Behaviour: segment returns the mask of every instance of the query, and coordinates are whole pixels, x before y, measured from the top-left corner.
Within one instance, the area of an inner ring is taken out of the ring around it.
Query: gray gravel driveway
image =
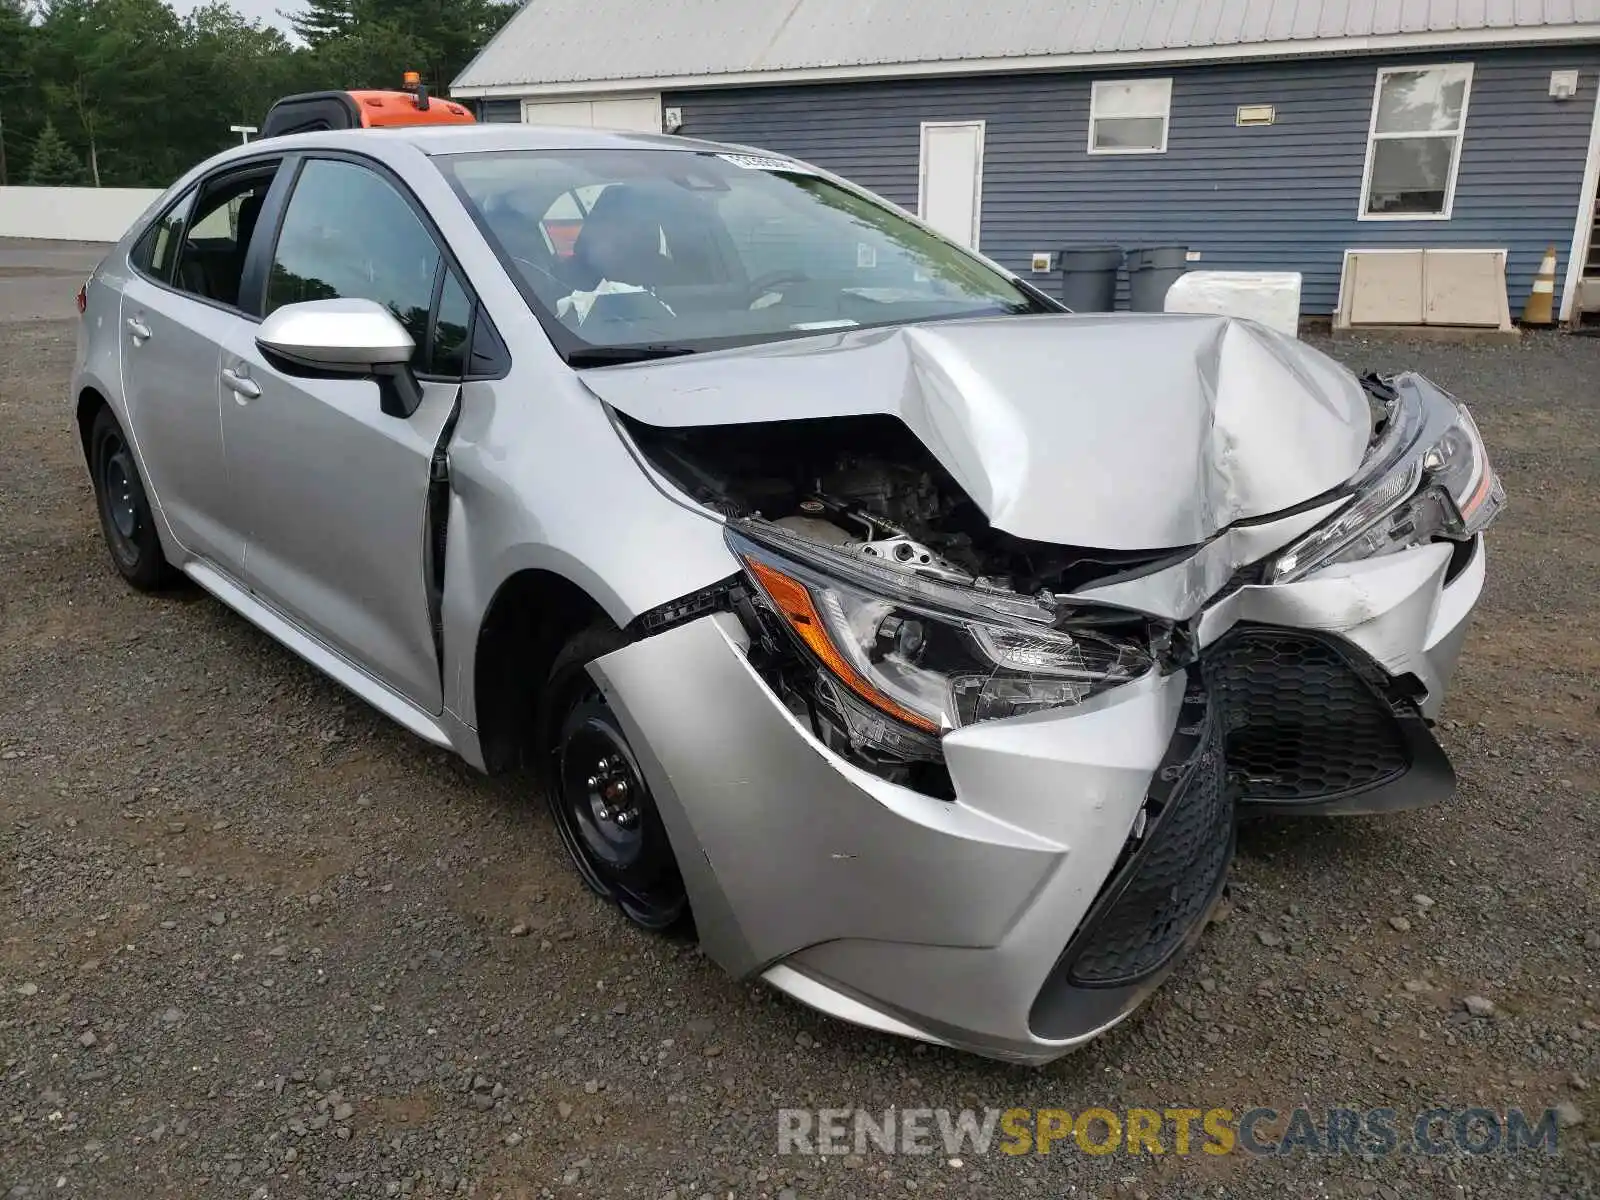
[[[1441,734],[1462,775],[1459,799],[1439,809],[1378,819],[1265,823],[1244,829],[1229,905],[1190,959],[1139,1016],[1090,1048],[1043,1070],[1013,1068],[847,1028],[720,973],[690,945],[646,937],[589,896],[566,867],[539,801],[518,783],[488,782],[387,722],[211,600],[193,591],[150,599],[120,585],[102,547],[64,392],[75,330],[71,320],[26,319],[80,267],[70,256],[0,277],[0,459],[0,1195],[161,1196],[849,1197],[888,1196],[1571,1197],[1600,1188],[1600,783],[1600,341],[1539,335],[1514,348],[1339,344],[1334,351],[1358,367],[1416,365],[1472,403],[1505,477],[1512,505],[1491,539],[1490,582]],[[1301,1103],[1414,1110],[1439,1105],[1564,1109],[1559,1156],[1092,1157],[1061,1144],[1052,1155],[777,1155],[777,1110],[824,1107],[1279,1108]],[[1491,1016],[1466,1012],[1467,995],[1491,1001]]]

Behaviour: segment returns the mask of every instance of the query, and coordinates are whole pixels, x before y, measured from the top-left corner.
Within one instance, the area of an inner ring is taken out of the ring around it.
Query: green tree
[[[315,88],[324,89],[398,88],[404,70],[423,70],[425,79],[430,79],[422,62],[426,56],[426,48],[421,41],[398,26],[384,22],[369,22],[353,27],[350,32],[329,40],[309,51],[310,67],[309,74]]]
[[[397,88],[404,70],[418,70],[435,94],[443,94],[454,77],[517,7],[509,0],[309,0],[310,7],[292,19],[305,45],[292,44],[281,32],[243,18],[226,0],[206,0],[181,21],[166,0],[0,0],[0,182],[4,181],[8,150],[12,176],[20,175],[47,120],[95,185],[150,186],[166,184],[197,161],[237,141],[230,124],[258,125],[272,102],[282,95],[318,89]]]
[[[42,0],[36,63],[51,115],[70,125],[86,158],[92,183],[140,184],[155,174],[171,174],[172,156],[168,131],[174,104],[182,103],[183,73],[179,48],[179,23],[173,10],[160,0]]]
[[[19,170],[23,161],[22,149],[37,136],[40,116],[31,102],[38,93],[32,65],[34,31],[27,6],[20,0],[0,0],[0,187],[8,184],[13,164]]]
[[[441,94],[489,38],[518,10],[517,0],[310,0],[306,8],[290,20],[322,67],[331,87],[395,87],[404,70],[418,70],[435,93]],[[329,78],[338,71],[346,72],[342,78]]]
[[[180,33],[178,55],[183,63],[183,89],[188,102],[178,102],[169,116],[174,174],[239,140],[229,129],[231,124],[259,125],[267,109],[279,97],[315,86],[310,53],[294,49],[280,31],[247,20],[227,4],[213,1],[196,9],[184,20]]]
[[[83,163],[63,139],[52,122],[46,120],[34,146],[27,177],[29,185],[38,186],[74,186],[84,184],[86,176]]]
[[[351,32],[356,22],[353,0],[309,0],[305,7],[288,17],[296,35],[306,44],[314,50]]]

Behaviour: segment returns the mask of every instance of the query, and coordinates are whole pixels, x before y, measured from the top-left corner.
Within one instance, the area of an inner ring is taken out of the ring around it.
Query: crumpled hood
[[[1236,522],[1281,512],[1348,480],[1362,461],[1370,436],[1371,414],[1360,384],[1347,370],[1309,346],[1253,323],[1209,315],[1052,315],[940,322],[839,334],[582,373],[583,382],[605,402],[648,426],[683,427],[887,413],[904,421],[997,528],[1019,537],[1083,547],[1136,550],[1196,545]]]

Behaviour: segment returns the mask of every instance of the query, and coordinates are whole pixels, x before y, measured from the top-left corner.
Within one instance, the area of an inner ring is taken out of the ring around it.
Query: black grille
[[[1410,764],[1406,742],[1391,706],[1374,684],[1358,671],[1359,662],[1330,642],[1304,632],[1251,627],[1233,633],[1205,658],[1205,675],[1226,727],[1225,750],[1229,771],[1241,781],[1244,800],[1308,801],[1375,787],[1403,774]]]
[[[1181,948],[1219,889],[1231,855],[1235,812],[1227,782],[1222,745],[1222,728],[1213,711],[1203,710],[1200,722],[1187,728],[1195,734],[1190,758],[1161,769],[1173,789],[1105,893],[1100,914],[1092,914],[1085,926],[1089,931],[1081,947],[1068,948],[1072,959],[1068,979],[1078,986],[1105,987],[1134,982],[1160,968]],[[1193,722],[1190,704],[1182,720]],[[1195,697],[1191,705],[1204,704],[1203,697]]]

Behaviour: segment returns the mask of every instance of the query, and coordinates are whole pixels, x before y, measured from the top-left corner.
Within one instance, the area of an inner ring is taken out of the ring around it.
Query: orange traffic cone
[[[1556,248],[1552,245],[1547,248],[1521,316],[1521,323],[1525,326],[1550,326],[1554,320],[1553,303],[1556,267]]]

